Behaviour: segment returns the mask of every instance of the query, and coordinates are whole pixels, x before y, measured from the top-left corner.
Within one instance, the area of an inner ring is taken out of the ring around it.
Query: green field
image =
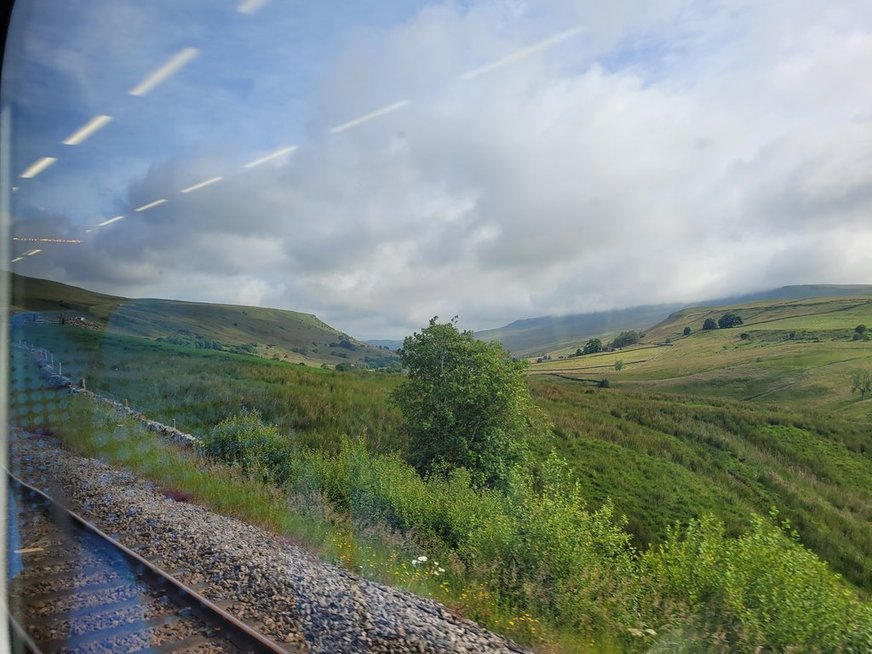
[[[561,375],[569,378],[592,381],[606,378],[624,388],[728,398],[781,407],[794,406],[836,413],[845,417],[866,421],[872,420],[872,402],[857,402],[858,397],[851,393],[851,375],[857,369],[872,369],[872,342],[851,340],[857,324],[872,325],[872,296],[859,296],[771,302],[765,301],[730,307],[742,316],[745,325],[729,329],[701,331],[705,318],[719,318],[727,309],[698,308],[681,310],[647,331],[640,344],[612,352],[561,359],[575,351],[571,348],[551,353],[552,360],[532,365],[532,375]],[[625,363],[619,372],[614,365],[618,359]],[[683,336],[684,327],[692,327],[691,336]]]
[[[669,315],[685,306],[680,304],[664,304],[639,306],[615,310],[554,316],[543,316],[518,320],[502,327],[478,331],[475,336],[486,341],[499,341],[516,356],[536,358],[548,353],[572,353],[589,338],[599,337],[606,341],[624,330],[644,330],[666,319]],[[740,304],[755,304],[762,307],[767,307],[796,300],[806,301],[814,299],[867,296],[872,295],[872,285],[792,285],[751,294],[730,300],[715,300],[704,303],[705,308]]]

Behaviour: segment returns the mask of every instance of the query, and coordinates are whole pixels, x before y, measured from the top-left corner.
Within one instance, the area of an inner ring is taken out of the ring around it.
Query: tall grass
[[[686,523],[708,512],[725,521],[730,536],[746,532],[748,513],[764,514],[775,504],[799,531],[801,541],[862,589],[872,590],[872,450],[868,437],[870,426],[831,415],[791,410],[758,407],[728,400],[587,388],[573,381],[540,381],[531,386],[539,404],[556,426],[550,438],[532,444],[542,458],[552,449],[567,459],[578,475],[585,497],[596,507],[611,499],[626,516],[637,546],[662,542],[674,520]]]
[[[756,515],[748,515],[748,531],[739,538],[727,537],[723,523],[708,515],[683,527],[674,524],[661,545],[638,552],[611,504],[590,511],[564,459],[549,455],[536,475],[517,469],[507,492],[475,488],[467,471],[458,468],[447,477],[422,478],[396,454],[371,453],[361,440],[344,439],[337,453],[283,449],[288,459],[281,461],[286,491],[293,497],[316,497],[350,522],[356,532],[399,533],[431,554],[411,562],[417,572],[433,579],[443,575],[458,587],[478,589],[477,601],[469,604],[473,616],[493,624],[495,615],[517,615],[507,627],[524,626],[527,639],[535,642],[556,631],[629,651],[640,650],[661,639],[680,638],[690,650],[728,651],[763,648],[797,651],[859,651],[872,645],[872,606],[866,604],[814,554],[803,547],[785,522],[782,526]],[[212,447],[234,466],[240,467],[238,445],[250,442],[252,451],[261,453],[261,465],[268,460],[273,427],[249,413],[219,424],[208,442],[234,445],[226,449]],[[440,589],[451,599],[451,582],[444,582]],[[259,475],[259,465],[249,465],[248,475]],[[349,554],[345,563],[354,564],[357,558]]]

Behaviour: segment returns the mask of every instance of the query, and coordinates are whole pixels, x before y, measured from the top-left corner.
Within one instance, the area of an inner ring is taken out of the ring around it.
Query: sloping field
[[[678,304],[647,305],[614,310],[559,316],[544,316],[518,320],[499,328],[477,331],[476,337],[486,341],[499,341],[516,356],[537,357],[549,352],[555,355],[574,353],[590,337],[599,337],[606,342],[623,330],[645,330],[655,324],[686,311],[704,311],[704,307],[715,308],[722,306],[741,304],[766,306],[778,303],[813,298],[836,298],[848,296],[872,296],[872,285],[792,285],[730,298],[718,299],[697,303],[696,309],[682,309],[686,305]],[[675,314],[671,312],[681,309]]]
[[[872,588],[872,424],[839,416],[800,409],[784,409],[738,401],[694,396],[599,388],[567,379],[536,377],[530,381],[536,401],[555,426],[549,437],[532,444],[542,458],[553,450],[565,458],[576,473],[584,495],[595,507],[610,499],[628,519],[628,527],[641,543],[661,542],[670,524],[684,522],[710,512],[725,521],[729,530],[742,531],[744,519],[751,512],[765,515],[773,505],[798,529],[803,543],[827,560],[838,571],[868,591]]]
[[[800,404],[807,408],[839,412],[846,416],[872,419],[872,400],[859,401],[859,396],[851,393],[851,376],[857,369],[872,369],[872,341],[853,340],[854,328],[860,324],[872,325],[872,295],[851,297],[819,298],[785,301],[760,301],[727,307],[682,309],[648,330],[641,344],[617,351],[548,361],[531,366],[531,375],[556,374],[575,379],[597,381],[607,377],[612,384],[639,389],[697,394],[786,405]],[[707,318],[717,319],[728,310],[737,312],[745,321],[741,327],[703,331],[701,327]],[[617,360],[624,362],[621,370],[614,369]],[[685,326],[693,331],[688,337],[683,335]]]

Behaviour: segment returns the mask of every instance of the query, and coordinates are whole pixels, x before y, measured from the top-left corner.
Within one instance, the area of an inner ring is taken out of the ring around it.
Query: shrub
[[[704,330],[713,330],[718,328],[718,323],[712,318],[707,318],[704,322],[702,328]]]
[[[706,639],[716,636],[733,650],[815,651],[863,651],[872,646],[872,609],[862,603],[816,555],[802,547],[786,522],[779,528],[757,516],[752,516],[750,532],[738,538],[726,538],[723,524],[709,516],[691,522],[686,529],[672,528],[664,544],[642,556],[643,568],[654,594],[686,604]]]
[[[687,326],[686,326],[683,331],[683,335],[685,336],[689,336],[692,332],[692,331],[691,327]]]
[[[290,439],[280,434],[274,425],[263,422],[259,412],[245,410],[240,413],[224,419],[211,430],[204,438],[203,449],[206,454],[219,459],[231,465],[239,467],[243,473],[267,481],[282,484],[287,481],[291,470],[290,466],[295,453],[295,447]]]
[[[597,512],[587,512],[579,484],[571,478],[566,462],[553,455],[544,463],[539,494],[534,491],[531,478],[521,477],[516,480],[511,505],[514,528],[511,532],[509,558],[503,558],[498,583],[503,591],[522,605],[542,612],[556,621],[574,628],[590,631],[608,625],[617,633],[635,623],[637,593],[632,589],[636,582],[634,554],[629,545],[630,538],[609,502]]]

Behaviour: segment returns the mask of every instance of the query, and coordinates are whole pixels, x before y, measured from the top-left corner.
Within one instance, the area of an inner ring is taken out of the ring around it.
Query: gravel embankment
[[[523,648],[455,615],[436,602],[362,578],[342,568],[319,561],[305,549],[283,543],[265,531],[192,504],[174,501],[161,494],[155,485],[91,459],[74,456],[46,437],[20,434],[12,438],[12,471],[43,489],[133,549],[199,590],[202,594],[293,651],[336,653],[343,652],[434,652],[526,652]]]

